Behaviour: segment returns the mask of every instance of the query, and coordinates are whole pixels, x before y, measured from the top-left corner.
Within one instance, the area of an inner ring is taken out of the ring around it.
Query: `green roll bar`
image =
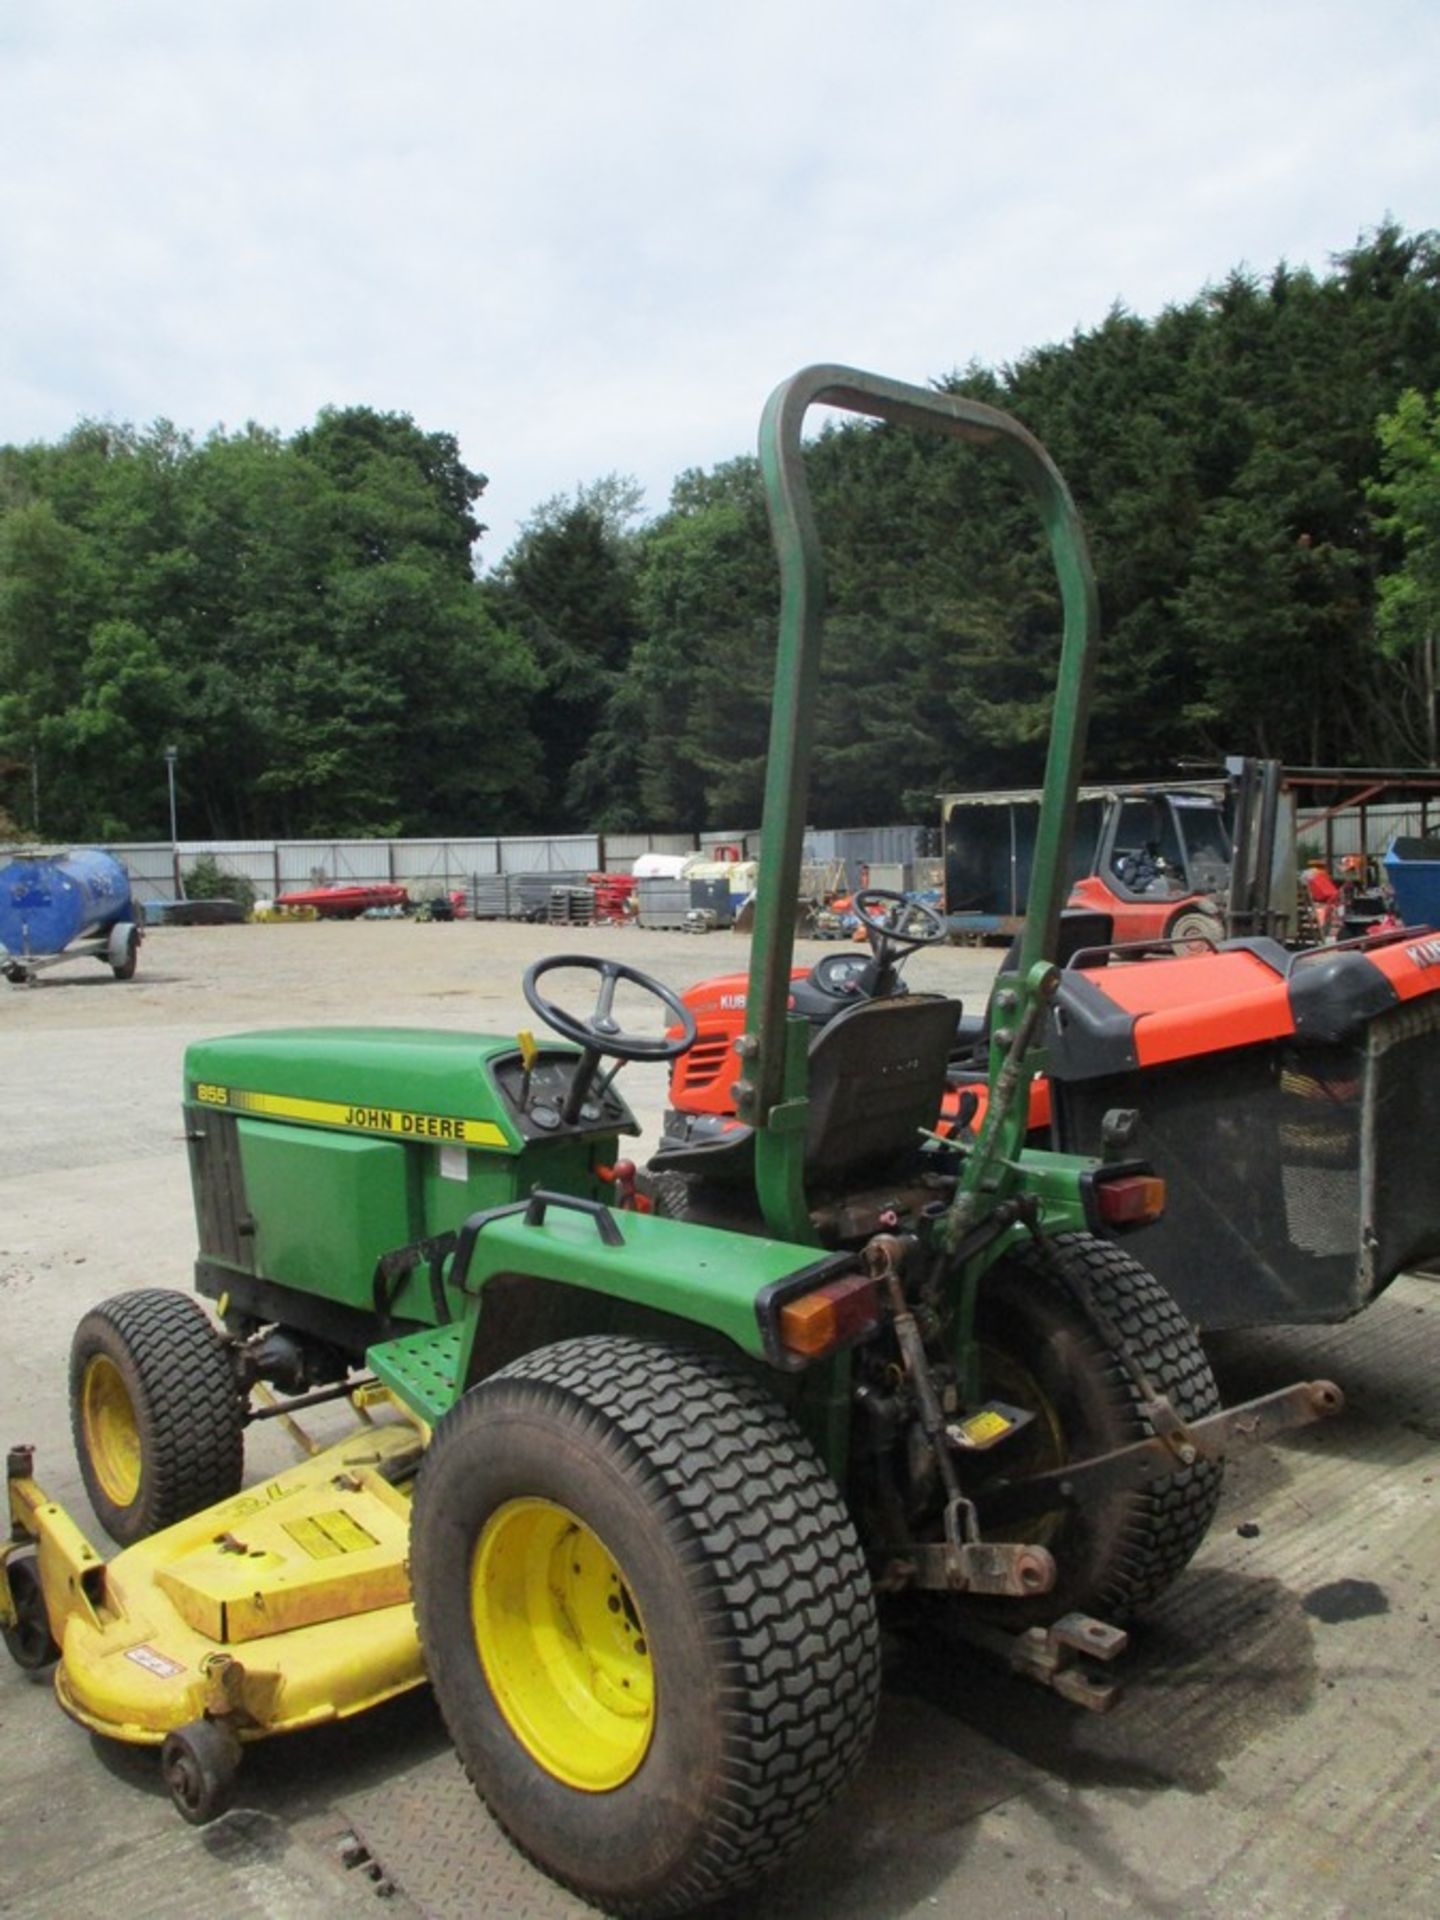
[[[1049,986],[1069,859],[1098,625],[1098,600],[1083,529],[1067,486],[1045,449],[1013,416],[968,398],[923,389],[838,365],[816,365],[797,372],[773,392],[760,423],[759,455],[781,578],[780,620],[764,807],[764,831],[736,1111],[756,1132],[757,1185],[764,1216],[773,1233],[795,1240],[813,1239],[803,1189],[808,1027],[787,1010],[821,652],[824,588],[823,562],[804,466],[801,432],[810,407],[822,405],[995,448],[1007,460],[1037,505],[1048,536],[1064,609],[1063,639],[1029,903],[1016,980],[991,1046],[991,1103],[978,1150],[967,1160],[959,1206],[967,1228],[982,1208],[981,1191],[998,1191],[1024,1140],[1026,1067],[1034,1058],[1039,1005]]]

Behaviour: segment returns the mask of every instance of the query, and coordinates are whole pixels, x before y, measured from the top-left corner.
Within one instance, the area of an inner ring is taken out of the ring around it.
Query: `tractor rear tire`
[[[116,1541],[126,1546],[238,1492],[243,1480],[244,1402],[227,1343],[196,1298],[172,1290],[144,1289],[113,1297],[87,1313],[77,1327],[71,1348],[70,1385],[72,1427],[82,1478],[98,1519]]]
[[[1081,1232],[1057,1236],[1047,1244],[1053,1256],[1031,1247],[1007,1255],[983,1280],[976,1314],[984,1393],[1037,1415],[1025,1433],[995,1452],[993,1471],[1013,1480],[1122,1447],[1153,1432],[1139,1385],[1121,1356],[1124,1349],[1183,1419],[1197,1419],[1219,1410],[1221,1402],[1204,1350],[1169,1292],[1123,1248]],[[988,1617],[1022,1628],[1052,1621],[1072,1610],[1122,1622],[1157,1599],[1185,1568],[1209,1529],[1221,1491],[1222,1466],[1201,1460],[1137,1490],[1112,1491],[1085,1505],[1011,1524],[1003,1532],[1048,1546],[1058,1564],[1056,1587],[1034,1600],[981,1604]]]
[[[860,1544],[840,1494],[807,1440],[761,1385],[717,1356],[609,1336],[574,1339],[533,1352],[472,1389],[438,1425],[418,1478],[410,1542],[419,1637],[442,1712],[471,1782],[521,1850],[551,1876],[609,1912],[634,1917],[679,1914],[746,1886],[787,1857],[858,1768],[872,1737],[881,1669],[874,1598]]]

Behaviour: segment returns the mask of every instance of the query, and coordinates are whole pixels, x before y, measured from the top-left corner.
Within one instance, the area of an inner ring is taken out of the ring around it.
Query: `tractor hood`
[[[374,1136],[519,1153],[535,1132],[532,1115],[546,1110],[537,1096],[551,1080],[563,1091],[580,1057],[580,1049],[556,1042],[540,1047],[528,1078],[517,1044],[509,1038],[452,1031],[398,1028],[329,1028],[267,1031],[198,1042],[186,1050],[186,1102],[238,1114]],[[639,1132],[633,1113],[611,1088],[594,1115],[586,1114],[586,1132],[601,1124],[609,1131]],[[530,1095],[528,1112],[521,1113],[522,1085]]]

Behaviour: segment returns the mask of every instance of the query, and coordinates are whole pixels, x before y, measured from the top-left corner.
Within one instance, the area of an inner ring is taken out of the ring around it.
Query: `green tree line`
[[[0,811],[46,838],[164,836],[167,744],[177,747],[183,821],[190,837],[697,827],[759,817],[777,586],[754,458],[680,475],[665,512],[645,523],[634,483],[612,474],[538,507],[496,569],[476,575],[484,477],[463,465],[454,436],[364,407],[329,410],[290,439],[255,426],[198,440],[164,421],[142,431],[84,421],[57,444],[0,448]],[[1116,307],[1099,326],[998,368],[972,365],[936,383],[1010,409],[1041,437],[1070,481],[1091,538],[1102,601],[1103,650],[1088,766],[1097,776],[1143,776],[1235,751],[1274,755],[1296,764],[1436,764],[1440,720],[1440,238],[1384,225],[1319,274],[1239,272],[1148,321]],[[827,558],[830,608],[811,815],[821,826],[931,818],[937,790],[1030,782],[1042,766],[1058,632],[1056,599],[1031,508],[984,452],[877,424],[853,423],[824,430],[807,455]]]

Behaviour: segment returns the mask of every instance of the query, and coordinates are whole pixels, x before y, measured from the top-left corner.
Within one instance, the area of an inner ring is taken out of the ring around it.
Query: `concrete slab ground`
[[[1228,1337],[1212,1354],[1229,1401],[1315,1374],[1336,1378],[1350,1397],[1341,1419],[1232,1462],[1219,1520],[1195,1562],[1135,1636],[1123,1703],[1105,1720],[1081,1714],[934,1640],[891,1634],[881,1734],[861,1778],[782,1876],[733,1911],[808,1920],[984,1913],[988,1920],[1115,1916],[1434,1916],[1440,1909],[1440,1288],[1408,1277],[1350,1327]],[[178,1104],[183,1047],[204,1034],[297,1023],[430,1025],[505,1032],[532,1022],[518,991],[524,966],[556,948],[616,953],[675,985],[744,964],[743,943],[728,935],[367,923],[156,931],[129,986],[88,962],[0,999],[0,1442],[33,1442],[45,1486],[90,1528],[67,1427],[66,1354],[74,1322],[94,1302],[132,1285],[187,1285],[195,1241]],[[324,1919],[373,1913],[453,1917],[583,1911],[512,1854],[465,1786],[427,1694],[415,1694],[354,1723],[250,1749],[237,1810],[203,1831],[181,1824],[160,1787],[153,1755],[94,1739],[62,1717],[47,1688],[0,1661],[0,1915],[118,1920],[191,1915]],[[998,956],[953,950],[916,955],[911,978],[981,1004]],[[624,1079],[650,1137],[663,1107],[663,1073],[630,1067]],[[284,1462],[283,1440],[270,1430],[246,1451],[254,1478]]]

